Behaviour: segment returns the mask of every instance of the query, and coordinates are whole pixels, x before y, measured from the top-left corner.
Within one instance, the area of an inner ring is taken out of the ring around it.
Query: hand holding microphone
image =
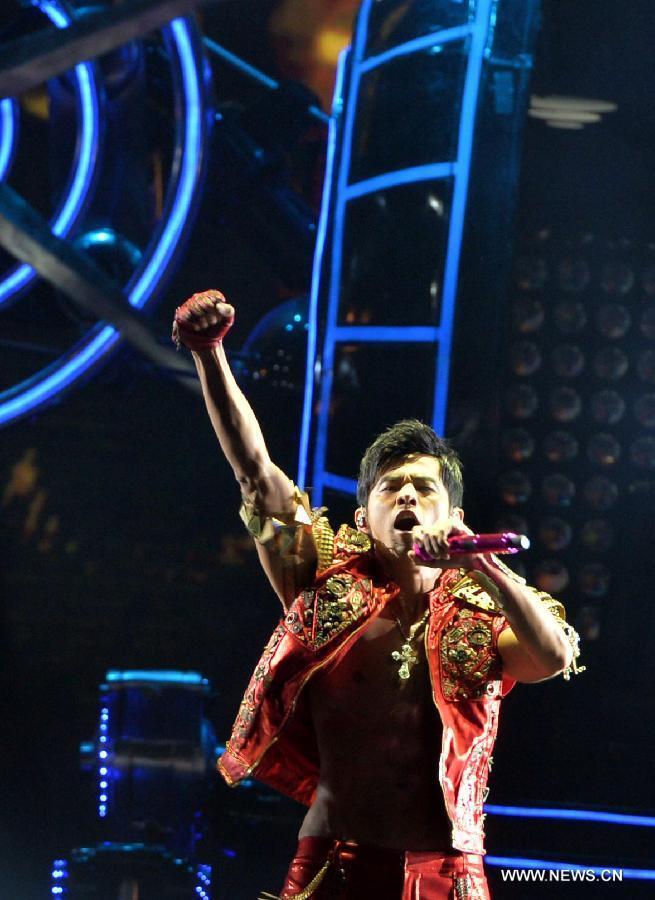
[[[449,556],[460,556],[466,554],[484,553],[505,554],[514,554],[520,551],[529,549],[530,543],[528,536],[511,532],[479,534],[468,533],[452,535],[447,540]],[[438,561],[438,557],[433,556],[419,542],[414,542],[412,548],[418,560],[427,563]]]

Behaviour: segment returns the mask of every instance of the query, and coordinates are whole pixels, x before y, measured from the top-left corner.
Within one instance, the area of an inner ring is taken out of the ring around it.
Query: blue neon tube
[[[338,130],[337,123],[340,117],[343,99],[343,85],[344,73],[350,52],[349,46],[340,53],[338,61],[333,98],[332,115],[328,128],[328,137],[326,157],[326,167],[313,264],[308,313],[308,330],[305,381],[298,465],[298,485],[304,490],[306,481],[314,388],[314,369],[316,357],[318,318],[318,301],[327,230],[331,208],[331,203],[337,135]]]
[[[14,153],[17,127],[16,104],[14,100],[10,98],[5,98],[0,103],[0,181],[3,181],[6,177],[10,168]]]
[[[372,193],[403,185],[431,179],[443,179],[457,174],[457,164],[450,162],[444,163],[435,163],[417,166],[386,173],[349,185],[345,189],[345,200],[351,200]]]
[[[432,425],[437,433],[443,435],[445,427],[455,306],[457,295],[460,260],[468,191],[473,141],[481,73],[488,32],[493,0],[479,0],[474,21],[462,101],[457,158],[458,167],[453,194],[444,279],[440,326],[442,330],[436,369]]]
[[[420,36],[365,60],[361,64],[361,72],[364,73],[387,63],[395,58],[425,50],[429,50],[457,40],[462,40],[472,33],[471,24],[463,26],[459,26]]]
[[[334,226],[325,341],[323,350],[321,392],[317,423],[312,476],[313,486],[313,503],[320,506],[322,502],[323,484],[323,468],[326,456],[329,402],[333,379],[334,343],[332,332],[337,322],[340,279],[342,263],[342,248],[346,205],[344,192],[348,182],[353,134],[360,77],[359,71],[366,43],[367,26],[372,0],[364,0],[360,13],[360,21],[364,24],[356,30],[354,47],[352,51],[352,67],[344,120],[341,157],[338,171],[335,204]]]
[[[604,811],[568,809],[523,807],[491,804],[485,804],[485,810],[487,814],[521,818],[534,818],[581,821],[633,826],[655,827],[655,817],[651,816],[619,813]]]

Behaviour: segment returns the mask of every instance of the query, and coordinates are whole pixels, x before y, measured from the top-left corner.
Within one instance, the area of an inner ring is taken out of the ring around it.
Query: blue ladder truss
[[[335,349],[340,342],[416,342],[433,344],[436,358],[432,420],[434,430],[443,435],[445,427],[454,318],[476,115],[483,63],[492,39],[498,0],[479,0],[467,24],[445,29],[415,38],[376,55],[365,58],[368,25],[373,0],[363,0],[353,46],[343,53],[338,67],[328,145],[325,184],[318,232],[310,301],[307,368],[299,458],[298,483],[305,486],[312,428],[315,428],[311,480],[313,505],[322,505],[325,487],[351,494],[356,492],[356,480],[326,470],[330,399],[332,391]],[[348,203],[367,194],[406,184],[445,178],[452,179],[453,185],[440,317],[434,325],[415,326],[338,325],[338,315],[344,230]],[[456,159],[388,172],[350,185],[349,178],[353,138],[361,79],[363,75],[400,57],[442,47],[456,41],[468,41],[468,53],[459,121]],[[318,361],[317,354],[318,308],[329,224],[333,229],[328,269],[327,309],[320,362],[320,392],[317,414],[312,416]],[[345,71],[349,85],[344,95]]]

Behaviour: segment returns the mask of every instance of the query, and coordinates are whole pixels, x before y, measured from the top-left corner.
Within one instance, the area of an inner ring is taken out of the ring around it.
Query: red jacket
[[[365,625],[398,593],[397,585],[381,579],[372,554],[364,549],[356,533],[344,525],[337,536],[337,562],[319,574],[312,587],[300,593],[275,629],[252,676],[218,769],[231,786],[253,774],[258,780],[304,804],[311,805],[319,778],[318,751],[303,687],[316,671],[346,654]],[[499,634],[508,624],[488,594],[462,570],[446,570],[429,598],[431,612],[425,637],[433,697],[444,727],[438,770],[446,810],[452,825],[452,847],[464,852],[483,854],[483,805],[491,755],[497,731],[500,702],[515,682],[503,674],[497,646]],[[557,601],[542,596],[551,608]]]

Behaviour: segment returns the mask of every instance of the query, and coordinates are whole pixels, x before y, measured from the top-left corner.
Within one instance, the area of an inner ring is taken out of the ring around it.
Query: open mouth
[[[398,513],[394,521],[394,529],[401,531],[411,531],[413,527],[420,524],[414,512],[407,509],[408,510],[403,510]]]

